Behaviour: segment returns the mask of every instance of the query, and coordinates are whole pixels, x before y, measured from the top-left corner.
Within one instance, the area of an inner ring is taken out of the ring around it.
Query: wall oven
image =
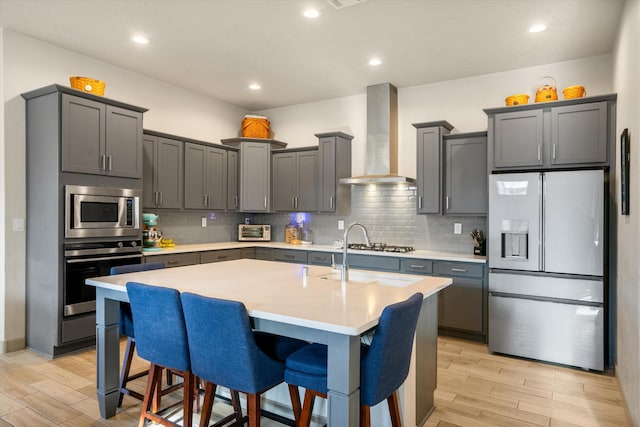
[[[139,207],[141,195],[141,190],[83,186],[65,185],[65,238],[106,237],[119,237],[123,236],[136,237],[140,236],[140,212]]]
[[[72,316],[95,311],[96,302],[95,287],[85,285],[85,279],[93,277],[110,275],[110,267],[131,264],[138,264],[142,262],[142,249],[141,240],[126,240],[124,241],[70,243],[64,244],[64,286],[63,291],[64,317]]]

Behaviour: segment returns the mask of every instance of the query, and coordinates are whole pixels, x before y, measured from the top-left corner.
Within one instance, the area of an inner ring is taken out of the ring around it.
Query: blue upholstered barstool
[[[247,394],[247,408],[250,427],[258,427],[260,423],[260,395],[284,380],[284,361],[289,354],[307,345],[304,341],[252,331],[250,320],[244,303],[207,297],[189,293],[182,293],[182,300],[189,341],[192,371],[196,375],[207,382],[201,416],[201,427],[207,426],[209,419],[217,385]]]
[[[140,400],[143,400],[143,395],[131,389],[127,388],[127,383],[143,376],[147,375],[149,371],[145,370],[131,375],[130,371],[135,349],[135,332],[133,326],[130,303],[120,302],[120,314],[119,325],[121,335],[127,336],[127,341],[120,376],[120,394],[118,402],[118,408],[122,404],[124,393]],[[114,275],[144,271],[161,269],[166,267],[163,262],[153,262],[152,263],[136,264],[130,264],[119,266],[111,267],[110,274]]]
[[[193,397],[195,389],[195,379],[192,373],[185,321],[179,292],[174,289],[146,285],[140,283],[130,282],[126,285],[132,311],[136,336],[137,349],[139,356],[147,360],[151,363],[140,419],[140,426],[144,425],[145,419],[167,426],[176,426],[180,425],[158,415],[154,406],[153,398],[160,395],[162,375],[162,369],[171,369],[184,378],[181,387],[183,391],[183,401],[161,410],[167,410],[182,403],[183,409],[183,426],[192,427]]]
[[[401,427],[401,420],[396,391],[404,382],[408,374],[415,331],[422,304],[423,297],[422,293],[416,293],[408,299],[385,307],[382,313],[370,346],[361,346],[360,419],[360,426],[370,426],[370,407],[386,399],[388,403],[393,427]],[[286,363],[285,380],[288,384],[294,408],[300,406],[298,387],[306,388],[304,402],[301,413],[296,415],[297,426],[309,427],[315,396],[326,398],[327,388],[327,347],[319,344],[310,344],[288,357]]]

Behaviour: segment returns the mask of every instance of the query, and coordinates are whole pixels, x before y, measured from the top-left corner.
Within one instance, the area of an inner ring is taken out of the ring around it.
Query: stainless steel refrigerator
[[[489,201],[489,351],[519,356],[596,370],[604,371],[604,243],[604,174],[602,170],[566,171],[496,174],[490,176]]]

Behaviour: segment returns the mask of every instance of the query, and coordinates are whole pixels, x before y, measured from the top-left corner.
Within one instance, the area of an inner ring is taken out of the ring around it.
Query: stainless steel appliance
[[[140,235],[140,217],[139,204],[142,193],[140,190],[97,187],[85,186],[65,185],[65,238],[104,237],[116,237],[127,236],[136,237]]]
[[[501,174],[490,175],[489,205],[489,351],[498,352],[596,370],[604,370],[604,228],[604,172],[600,170],[568,171]]]
[[[385,252],[406,253],[410,252],[414,250],[414,248],[410,246],[388,245],[385,243],[376,242],[374,243],[370,243],[369,245],[361,243],[349,243],[347,246],[348,249],[360,250],[380,252]]]
[[[239,224],[238,229],[238,241],[271,241],[271,225],[246,224]]]
[[[64,244],[64,283],[63,292],[64,316],[66,317],[95,311],[95,287],[85,285],[85,278],[110,275],[110,267],[132,264],[138,264],[142,262],[142,245],[140,240],[127,240],[124,241],[69,243]]]

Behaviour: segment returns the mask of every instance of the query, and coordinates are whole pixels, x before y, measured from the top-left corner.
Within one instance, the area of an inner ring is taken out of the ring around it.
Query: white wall
[[[506,96],[518,93],[529,93],[533,102],[536,87],[542,86],[541,77],[552,76],[556,79],[559,95],[562,100],[561,88],[577,84],[585,86],[589,95],[612,93],[612,58],[610,54],[578,60],[504,72],[399,89],[398,96],[399,133],[398,137],[399,163],[399,174],[416,177],[415,145],[416,131],[412,123],[446,120],[456,127],[455,132],[467,132],[487,130],[487,119],[483,109],[503,106]],[[353,135],[353,162],[352,171],[355,176],[365,172],[366,110],[366,97],[364,94],[318,102],[271,109],[261,111],[270,119],[275,138],[288,143],[292,147],[317,144],[314,133],[333,130],[341,130]]]
[[[617,351],[616,372],[634,425],[640,425],[640,294],[638,287],[640,276],[640,265],[639,261],[640,245],[638,241],[640,235],[640,145],[640,49],[640,0],[627,0],[621,24],[614,56],[614,89],[618,93],[617,114],[617,136],[627,127],[629,131],[631,147],[630,202],[630,216],[618,216],[617,301]],[[618,172],[617,181],[620,177]]]
[[[25,233],[12,231],[13,219],[25,217],[25,132],[24,103],[19,94],[52,83],[67,85],[70,75],[85,75],[107,81],[106,96],[124,102],[149,108],[144,117],[144,128],[211,141],[237,136],[244,110],[192,92],[63,49],[5,29],[2,40],[3,83],[0,87],[4,110],[4,150],[0,150],[0,168],[4,168],[6,183],[0,187],[0,204],[4,203],[4,241],[6,269],[0,276],[0,292],[5,303],[0,322],[4,322],[0,331],[1,350],[18,348],[24,340],[25,248]],[[542,76],[551,75],[556,78],[558,89],[578,83],[586,86],[589,95],[612,93],[612,59],[611,54],[574,61],[401,89],[399,93],[399,173],[415,176],[415,130],[410,123],[448,119],[459,131],[486,130],[486,118],[482,108],[504,106],[504,98],[510,94],[528,92],[533,96]],[[353,147],[353,172],[358,175],[364,172],[366,121],[366,99],[364,94],[264,111],[270,118],[276,139],[284,141],[291,147],[317,144],[314,133],[332,130],[342,130],[355,136]]]
[[[25,232],[13,232],[13,218],[25,218],[25,106],[20,94],[53,83],[69,86],[69,76],[78,75],[88,76],[106,81],[105,97],[150,109],[144,115],[145,128],[197,139],[216,142],[223,138],[238,136],[245,110],[181,88],[30,38],[9,30],[0,28],[0,64],[2,68],[0,92],[3,101],[0,110],[4,130],[0,134],[0,168],[3,172],[0,177],[0,217],[4,226],[0,228],[0,256],[0,267],[5,263],[5,268],[0,268],[0,330],[0,352],[10,351],[24,346],[25,322]]]

